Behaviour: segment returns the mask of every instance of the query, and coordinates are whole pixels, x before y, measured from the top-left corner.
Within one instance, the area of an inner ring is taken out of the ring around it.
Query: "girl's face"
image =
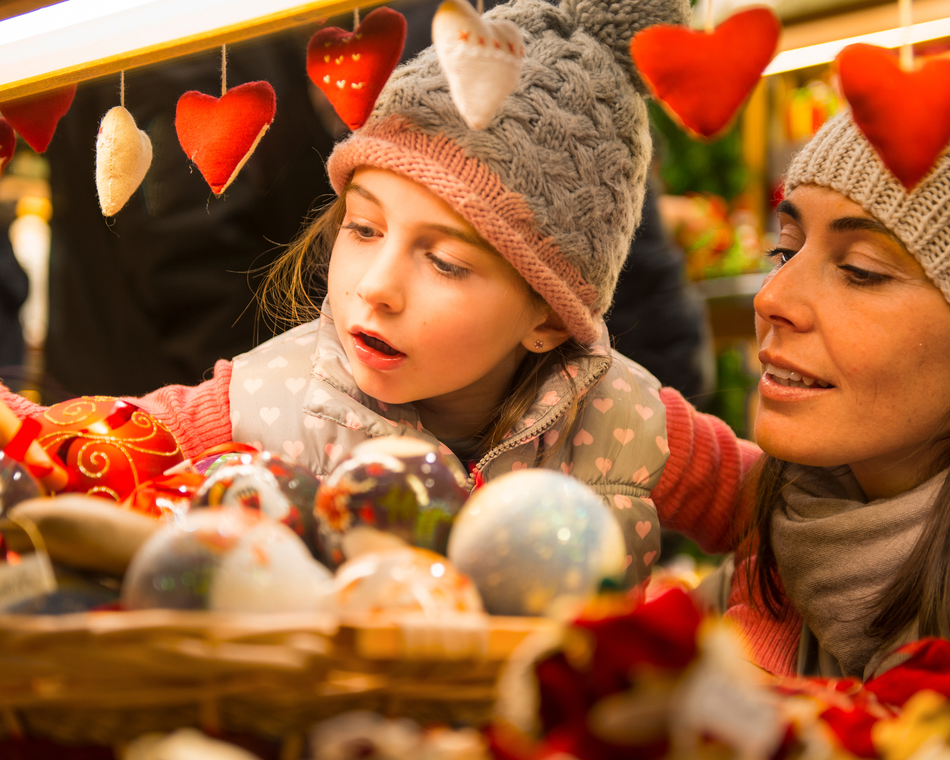
[[[460,215],[420,184],[395,173],[375,168],[357,169],[345,197],[346,213],[330,258],[327,290],[336,328],[361,391],[385,403],[428,402],[431,407],[450,414],[459,410],[488,414],[503,397],[511,377],[546,317],[532,300],[524,280],[504,258],[492,251]]]
[[[760,363],[764,369],[759,385],[761,400],[755,423],[756,440],[766,452],[786,461],[822,466],[849,464],[869,499],[894,495],[921,483],[934,454],[929,444],[933,436],[946,430],[950,405],[950,305],[914,259],[888,231],[858,205],[833,190],[801,185],[779,207],[781,231],[776,253],[777,265],[754,300]]]

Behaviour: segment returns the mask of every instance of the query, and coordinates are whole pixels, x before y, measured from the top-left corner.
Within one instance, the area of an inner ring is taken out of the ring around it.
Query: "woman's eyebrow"
[[[884,225],[875,219],[867,217],[843,217],[832,220],[829,224],[829,229],[833,232],[845,232],[866,231],[881,234],[900,242],[898,238]]]
[[[776,213],[783,213],[791,217],[797,222],[801,223],[801,214],[797,207],[791,202],[787,200],[782,200],[776,207]]]

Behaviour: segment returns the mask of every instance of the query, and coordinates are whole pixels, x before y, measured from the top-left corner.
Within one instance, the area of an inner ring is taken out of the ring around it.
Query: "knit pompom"
[[[691,17],[690,6],[688,0],[611,0],[563,0],[559,9],[570,27],[582,27],[596,39],[611,49],[617,62],[635,72],[630,53],[630,40],[635,33],[647,27],[657,24],[688,24]],[[639,77],[635,77],[636,84],[643,91]]]

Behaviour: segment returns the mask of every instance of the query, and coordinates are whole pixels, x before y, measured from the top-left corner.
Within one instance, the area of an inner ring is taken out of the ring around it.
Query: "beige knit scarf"
[[[869,608],[903,563],[920,535],[924,520],[947,475],[946,470],[912,490],[891,498],[866,502],[862,490],[848,467],[829,469],[792,465],[788,470],[783,504],[774,512],[771,523],[772,541],[782,585],[823,649],[836,658],[846,676],[861,678],[878,645],[864,633],[872,618]]]

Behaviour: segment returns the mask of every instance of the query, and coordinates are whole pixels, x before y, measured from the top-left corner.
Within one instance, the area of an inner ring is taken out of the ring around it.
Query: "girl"
[[[708,550],[725,551],[739,547],[739,527],[752,531],[735,558],[735,572],[720,574],[725,612],[745,631],[754,661],[775,673],[869,678],[895,663],[887,657],[896,646],[926,636],[950,637],[950,383],[950,154],[945,150],[928,176],[910,193],[887,171],[847,113],[831,120],[793,161],[787,173],[786,198],[778,207],[781,230],[775,268],[754,300],[761,375],[755,436],[765,454],[754,473],[755,496],[737,509],[731,496],[751,458],[750,452],[726,474],[712,464],[721,448],[715,439],[693,440],[693,455],[680,445],[675,414],[670,413],[670,463],[654,495],[664,524],[696,536]],[[710,490],[724,486],[723,497],[706,498]]]
[[[638,365],[611,353],[601,317],[610,304],[642,203],[650,151],[646,109],[629,55],[629,37],[648,23],[685,23],[689,5],[679,0],[567,0],[559,8],[541,0],[521,0],[493,10],[483,21],[513,20],[525,35],[520,81],[485,129],[471,130],[453,102],[446,77],[432,48],[395,72],[378,100],[372,119],[334,150],[327,167],[338,198],[306,231],[274,272],[264,298],[287,303],[293,316],[309,320],[308,282],[326,260],[327,294],[319,316],[228,362],[218,362],[214,377],[197,388],[166,387],[135,402],[167,424],[187,457],[224,441],[249,442],[295,458],[323,477],[354,445],[370,437],[398,434],[426,438],[471,467],[470,484],[524,467],[545,467],[571,473],[600,493],[619,518],[628,545],[628,581],[645,579],[659,554],[659,525],[649,493],[659,480],[668,452],[659,384]],[[473,58],[499,47],[490,30],[462,20],[457,36]],[[20,416],[40,410],[9,394],[4,397]]]

